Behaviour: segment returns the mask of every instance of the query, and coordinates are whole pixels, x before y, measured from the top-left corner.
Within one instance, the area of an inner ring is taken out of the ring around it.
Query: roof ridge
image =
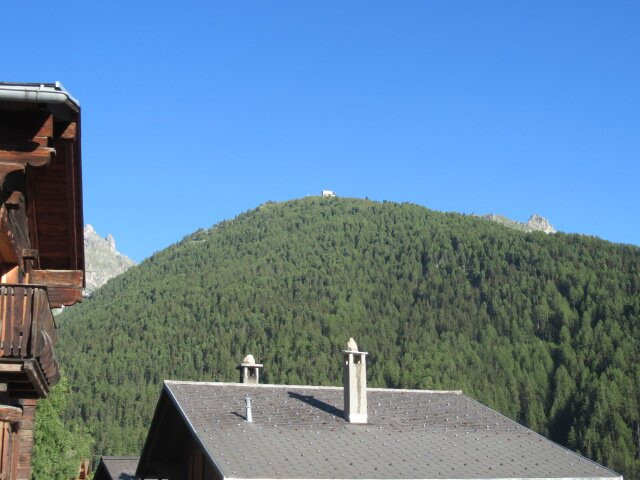
[[[209,382],[182,380],[164,380],[164,384],[189,385],[225,386],[238,387],[265,388],[282,388],[313,389],[342,390],[343,386],[328,386],[306,385],[272,384],[249,384],[234,382]],[[410,393],[445,394],[452,394],[463,395],[462,390],[438,390],[416,389],[402,389],[388,388],[368,387],[367,391]]]

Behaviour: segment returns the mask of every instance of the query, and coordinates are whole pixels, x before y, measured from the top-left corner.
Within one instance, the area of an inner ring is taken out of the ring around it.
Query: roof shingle
[[[138,465],[139,457],[108,456],[103,456],[100,462],[105,470],[102,474],[106,473],[107,477],[101,477],[103,478],[107,478],[111,480],[135,480],[135,472]],[[97,476],[99,473],[97,470],[96,472]],[[100,470],[100,464],[98,468]]]

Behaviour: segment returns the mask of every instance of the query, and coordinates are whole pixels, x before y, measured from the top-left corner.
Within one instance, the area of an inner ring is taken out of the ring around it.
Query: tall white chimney
[[[241,364],[237,367],[240,372],[240,383],[253,384],[259,384],[259,369],[264,366],[261,364],[257,364],[254,359],[253,355],[249,354],[242,360]]]
[[[351,423],[357,423],[362,424],[367,423],[368,419],[367,412],[366,368],[366,355],[369,353],[359,351],[356,343],[353,338],[350,338],[346,350],[343,350],[343,363],[344,409],[343,413],[345,419]]]

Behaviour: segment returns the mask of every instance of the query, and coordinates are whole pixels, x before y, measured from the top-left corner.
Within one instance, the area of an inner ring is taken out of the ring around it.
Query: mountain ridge
[[[546,218],[535,213],[534,212],[526,222],[521,222],[510,219],[509,218],[499,214],[489,214],[483,215],[480,217],[488,220],[501,224],[510,228],[527,232],[540,231],[548,234],[553,233],[557,233],[557,231],[554,227]]]
[[[461,390],[558,442],[625,473],[629,480],[638,478],[634,429],[610,426],[638,424],[640,308],[640,249],[579,235],[528,233],[506,228],[478,217],[436,212],[416,205],[342,198],[308,198],[281,203],[268,203],[191,235],[140,263],[95,292],[94,297],[61,316],[58,354],[70,380],[74,396],[64,417],[70,425],[87,425],[97,439],[97,454],[138,454],[163,379],[236,381],[236,364],[249,352],[265,365],[264,381],[274,383],[340,385],[339,347],[352,335],[371,356],[368,380],[372,386]]]

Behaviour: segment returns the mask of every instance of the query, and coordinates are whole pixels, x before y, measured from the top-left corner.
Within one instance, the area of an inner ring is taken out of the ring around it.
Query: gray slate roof
[[[257,385],[166,381],[165,388],[212,460],[226,479],[427,479],[622,478],[618,474],[560,446],[458,392],[379,389],[368,389],[369,425],[348,424],[342,417],[343,389],[334,387],[309,387],[278,385]],[[244,399],[248,394],[253,400],[253,423],[244,422]]]
[[[100,462],[104,465],[106,472],[110,477],[108,478],[115,480],[135,480],[135,472],[138,464],[139,458],[135,457],[109,456],[103,456]]]

